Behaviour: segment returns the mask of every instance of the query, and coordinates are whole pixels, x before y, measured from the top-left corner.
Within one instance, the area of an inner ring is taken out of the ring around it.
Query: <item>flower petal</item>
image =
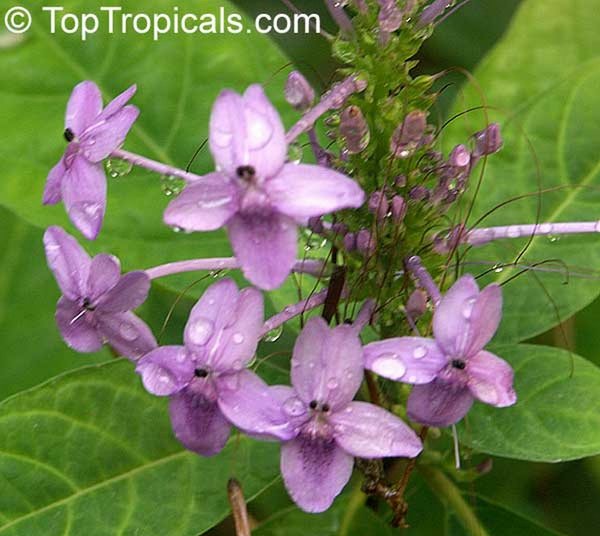
[[[466,343],[465,357],[472,356],[484,348],[492,338],[497,330],[501,320],[502,314],[502,295],[500,286],[496,284],[492,284],[483,289],[477,298],[470,315],[469,321],[470,325],[468,341]]]
[[[225,445],[230,434],[231,426],[219,409],[217,402],[205,397],[203,393],[191,386],[171,397],[169,408],[172,426],[177,439],[189,450],[193,451],[203,456],[211,456],[220,452]]]
[[[84,134],[81,141],[81,148],[86,159],[96,163],[106,159],[109,155],[123,144],[127,135],[133,124],[139,116],[139,111],[137,107],[128,105],[107,118],[102,118],[95,124],[88,128]]]
[[[104,312],[125,312],[137,308],[146,300],[150,287],[150,280],[146,272],[140,271],[135,271],[127,273],[120,277],[117,283],[99,298],[97,305],[98,309]]]
[[[81,307],[63,296],[58,301],[55,317],[57,325],[63,338],[68,346],[79,352],[94,352],[100,350],[103,344],[102,339],[95,328],[89,321],[86,315],[82,313]]]
[[[138,85],[134,84],[127,89],[116,97],[110,102],[107,105],[101,113],[100,116],[101,119],[109,118],[114,114],[122,109],[133,96],[137,90],[137,86]]]
[[[143,356],[152,350],[156,348],[157,344],[151,330],[141,319],[131,312],[121,313],[108,313],[96,311],[96,319],[98,330],[103,336],[108,344],[118,352],[122,356],[135,360]]]
[[[333,410],[346,405],[353,399],[363,379],[363,361],[361,344],[356,332],[351,326],[341,325],[331,329],[321,317],[311,317],[297,339],[293,351],[291,374],[292,383],[299,397],[307,404],[314,400],[320,403],[328,403]]]
[[[447,358],[441,351],[433,339],[417,337],[402,337],[388,339],[368,344],[363,348],[365,361],[365,367],[381,376],[397,381],[415,384],[430,383],[447,362]]]
[[[261,86],[253,85],[241,96],[229,90],[223,91],[216,100],[211,114],[209,139],[211,152],[218,167],[231,177],[235,177],[237,168],[241,166],[253,166],[260,181],[276,174],[284,163],[287,151],[284,128],[278,113],[267,99]]]
[[[365,195],[360,186],[352,179],[340,173],[321,166],[302,164],[286,164],[277,175],[266,183],[265,188],[274,207],[279,211],[301,222],[308,218],[330,213],[344,208],[359,207],[364,203]]]
[[[296,504],[304,511],[318,513],[328,509],[351,477],[353,468],[353,457],[337,446],[334,440],[323,438],[318,436],[314,439],[307,435],[303,435],[283,444],[281,448],[281,471],[286,489]]]
[[[263,299],[261,293],[252,287],[238,291],[235,281],[225,278],[209,287],[192,310],[184,332],[185,345],[194,351],[199,362],[218,372],[229,372],[242,370],[254,356],[263,324]]]
[[[397,457],[415,457],[421,452],[423,447],[421,441],[415,432],[398,417],[387,411],[370,403],[360,402],[351,402],[347,407],[331,415],[328,421],[334,425],[334,436],[338,445],[348,453],[354,456],[364,458]]]
[[[76,156],[70,168],[63,178],[62,185],[62,196],[70,218],[73,223],[87,239],[94,240],[97,236],[101,227],[106,207],[106,178],[102,165],[92,163],[81,156]]]
[[[435,338],[441,348],[448,356],[464,357],[465,343],[470,324],[469,320],[475,301],[479,294],[479,289],[473,275],[467,274],[456,281],[452,287],[446,292],[434,313],[433,320],[433,330]]]
[[[215,230],[223,226],[238,209],[239,205],[237,186],[222,173],[211,173],[188,185],[178,197],[169,204],[164,214],[164,222],[168,225],[180,228],[189,231],[206,231]]]
[[[119,282],[120,274],[120,264],[119,259],[111,255],[105,254],[99,254],[92,258],[85,296],[94,304],[97,299],[113,287]]]
[[[218,401],[220,409],[227,419],[238,428],[246,433],[262,437],[269,437],[281,440],[289,440],[297,435],[284,413],[277,392],[272,393],[270,387],[259,377],[248,369],[237,373],[220,377],[217,382],[218,388]]]
[[[460,421],[469,410],[473,402],[473,398],[468,388],[456,384],[443,382],[435,379],[432,383],[421,385],[416,385],[409,396],[407,406],[407,413],[410,419],[428,426],[445,427]]]
[[[504,407],[512,405],[516,403],[517,397],[513,387],[513,383],[514,373],[512,368],[507,362],[491,353],[486,351],[481,351],[467,361],[466,370],[469,377],[468,385],[472,395],[479,400],[485,403],[498,407]]]
[[[73,131],[76,136],[81,136],[86,129],[94,122],[102,110],[102,97],[99,88],[92,81],[84,81],[77,85],[71,94],[67,107],[65,122],[65,126]]]
[[[296,259],[297,247],[297,228],[295,223],[285,216],[274,213],[266,214],[238,214],[231,219],[228,224],[229,237],[236,257],[240,263],[245,277],[256,286],[264,290],[272,290],[281,286],[292,270]]]
[[[64,296],[74,301],[78,300],[84,296],[91,264],[91,259],[85,251],[73,237],[57,226],[51,226],[46,231],[43,238],[48,265],[52,271]]]
[[[42,201],[44,205],[52,205],[58,203],[62,198],[61,187],[63,175],[67,172],[64,161],[64,157],[61,157],[60,161],[52,168],[47,177]]]
[[[157,396],[170,396],[182,390],[193,380],[195,367],[194,361],[183,346],[161,346],[149,352],[140,359],[136,367],[136,372],[141,376],[144,387],[149,392]]]

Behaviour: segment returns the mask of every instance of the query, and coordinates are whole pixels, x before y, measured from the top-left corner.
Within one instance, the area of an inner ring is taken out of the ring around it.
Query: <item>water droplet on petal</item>
[[[403,377],[406,372],[407,368],[403,361],[402,361],[397,354],[391,353],[383,354],[375,360],[373,366],[376,368],[378,373],[393,380],[397,380]]]
[[[129,322],[122,322],[119,328],[120,333],[123,338],[128,341],[134,341],[138,336],[138,332],[134,325]]]
[[[232,374],[229,374],[225,376],[223,376],[223,383],[226,388],[230,390],[237,390],[239,387],[239,375],[236,373]]]
[[[243,334],[238,332],[233,334],[232,339],[235,344],[241,344],[244,342],[245,338]]]
[[[180,363],[182,363],[186,360],[187,356],[186,350],[182,348],[177,354],[176,357],[176,361]]]
[[[423,346],[418,346],[414,349],[413,353],[413,357],[416,359],[420,359],[424,358],[427,354],[427,349]]]
[[[242,370],[244,367],[243,362],[240,360],[235,360],[232,364],[232,366],[233,370],[238,371]]]
[[[338,388],[339,387],[339,383],[337,379],[333,377],[331,378],[329,378],[327,382],[327,388],[330,390],[334,390]]]
[[[109,158],[106,162],[106,169],[108,173],[111,178],[117,178],[122,177],[128,175],[131,171],[133,167],[132,163],[125,160],[120,159],[116,158]]]
[[[471,298],[467,300],[466,300],[464,304],[463,303],[462,313],[463,317],[468,320],[471,318],[472,312],[476,301],[475,298]]]
[[[289,162],[295,164],[299,164],[302,160],[304,151],[302,145],[296,142],[294,142],[289,145],[288,152],[288,158]]]
[[[271,330],[264,336],[263,340],[267,342],[274,342],[278,340],[281,336],[283,332],[283,326],[279,326]]]
[[[539,226],[539,231],[542,233],[547,234],[551,232],[553,228],[553,226],[552,225],[548,223],[544,223]]]
[[[193,344],[201,345],[201,346],[206,344],[212,335],[214,331],[214,326],[213,322],[207,319],[201,318],[194,322],[190,327],[189,332],[189,336]]]
[[[283,407],[283,411],[288,415],[292,417],[300,416],[306,413],[306,406],[299,398],[295,397],[291,397],[284,402]]]

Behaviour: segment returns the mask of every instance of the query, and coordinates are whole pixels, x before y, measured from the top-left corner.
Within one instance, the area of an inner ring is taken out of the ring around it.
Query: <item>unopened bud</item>
[[[426,312],[427,308],[427,296],[426,292],[420,289],[416,289],[410,296],[405,306],[406,312],[410,315],[413,320],[416,320],[422,316]]]
[[[379,0],[380,9],[378,18],[380,30],[390,33],[399,29],[402,23],[403,14],[399,7],[396,0]]]
[[[407,208],[406,202],[402,196],[396,195],[392,200],[391,205],[391,209],[392,217],[395,223],[400,224],[404,219],[406,214]]]
[[[389,210],[389,203],[385,196],[383,192],[377,191],[372,193],[368,201],[368,208],[370,212],[376,216],[377,220],[383,220],[386,216]]]
[[[322,221],[320,217],[311,217],[308,221],[308,228],[313,232],[317,234],[321,234],[324,230],[323,222]]]
[[[348,226],[345,224],[341,222],[337,222],[332,225],[332,230],[335,234],[339,236],[343,236],[347,234],[348,230]]]
[[[416,109],[408,114],[402,124],[397,127],[392,136],[391,143],[391,150],[393,155],[398,158],[408,158],[420,144],[426,129],[426,113]]]
[[[435,0],[425,8],[422,12],[418,22],[417,27],[421,27],[426,26],[432,23],[440,16],[450,7],[454,4],[454,0]]]
[[[356,248],[356,235],[353,233],[349,233],[344,236],[344,238],[343,242],[345,250],[349,252],[354,251]]]
[[[396,187],[401,188],[405,187],[407,183],[407,180],[406,175],[402,174],[397,176],[396,176],[394,180],[394,183]]]
[[[474,135],[476,145],[474,152],[474,156],[479,157],[496,153],[501,149],[503,142],[499,125],[496,123],[492,123],[485,129],[479,132]]]
[[[375,242],[370,232],[366,229],[362,229],[357,233],[356,238],[356,246],[359,252],[360,252],[366,256],[369,256],[375,252]]]
[[[359,107],[352,105],[344,109],[340,117],[340,123],[339,132],[344,140],[347,149],[350,154],[356,154],[361,152],[368,146],[370,138],[369,128],[366,120],[362,112]]]
[[[467,168],[471,161],[471,155],[469,151],[466,146],[461,144],[455,147],[450,155],[449,164],[454,167],[461,168]]]
[[[430,196],[430,193],[429,189],[421,185],[412,188],[409,193],[409,197],[413,200],[420,201],[428,200]]]
[[[286,101],[296,109],[303,112],[310,108],[315,98],[315,92],[304,76],[299,71],[292,71],[288,77],[285,88],[285,95]]]

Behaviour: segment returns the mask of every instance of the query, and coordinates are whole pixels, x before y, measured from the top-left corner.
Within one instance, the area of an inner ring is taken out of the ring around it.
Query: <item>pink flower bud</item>
[[[454,167],[463,168],[467,168],[471,161],[471,155],[469,151],[466,146],[461,144],[455,147],[452,152],[449,159],[449,164]]]
[[[479,132],[474,135],[476,146],[474,152],[474,156],[478,157],[493,154],[499,151],[503,144],[499,125],[496,123],[492,123],[485,129]]]
[[[393,155],[398,158],[408,158],[420,144],[426,129],[426,112],[415,110],[408,114],[402,124],[397,127],[392,136],[391,143],[391,150]]]
[[[380,10],[378,18],[380,30],[390,33],[399,29],[402,23],[403,14],[397,4],[396,0],[379,0]]]
[[[416,289],[410,296],[405,306],[406,311],[414,321],[420,317],[426,312],[427,308],[427,295],[424,291],[420,289]]]
[[[356,248],[356,235],[353,233],[349,233],[344,236],[344,238],[343,242],[345,250],[349,252],[354,251]]]
[[[296,109],[302,112],[307,110],[312,104],[315,98],[315,92],[304,76],[299,71],[292,71],[288,77],[285,88],[285,95],[286,101]]]
[[[389,203],[385,196],[383,192],[377,191],[372,193],[369,199],[368,204],[368,208],[370,212],[376,216],[377,220],[383,220],[386,216],[389,210]]]
[[[368,145],[370,137],[369,128],[365,118],[361,110],[356,106],[352,105],[345,108],[341,114],[339,132],[345,142],[346,148],[350,154],[356,154],[362,152]]]
[[[362,229],[357,233],[356,238],[356,246],[359,252],[366,256],[372,255],[376,249],[374,240],[370,232],[366,229]]]
[[[392,217],[395,223],[399,224],[403,221],[406,214],[407,208],[406,202],[403,197],[396,195],[392,200],[391,205],[391,209]]]

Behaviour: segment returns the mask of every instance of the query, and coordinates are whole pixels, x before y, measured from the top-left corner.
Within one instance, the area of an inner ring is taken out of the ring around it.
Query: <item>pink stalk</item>
[[[328,289],[324,289],[308,298],[297,303],[286,307],[279,313],[273,316],[266,321],[260,336],[263,336],[287,322],[293,318],[302,314],[307,311],[323,305],[327,297]]]
[[[319,118],[330,110],[340,108],[349,97],[355,93],[364,91],[366,88],[366,83],[355,76],[351,76],[334,85],[321,99],[319,103],[305,113],[286,135],[286,141],[290,143],[303,133],[311,129]]]
[[[177,177],[189,182],[198,180],[203,178],[201,176],[173,167],[121,149],[118,149],[110,154],[111,158],[117,158],[129,162],[135,166],[145,168],[161,175]]]
[[[215,258],[197,259],[174,262],[147,269],[146,273],[150,279],[155,279],[171,275],[196,271],[210,271],[234,269],[239,269],[240,265],[237,259],[233,257],[227,258]],[[293,272],[310,274],[316,277],[324,275],[324,267],[322,261],[312,260],[306,260],[302,261],[297,261],[293,268]]]
[[[339,27],[344,35],[349,36],[353,36],[355,33],[353,25],[351,20],[344,10],[342,5],[339,0],[326,0],[326,6],[328,10],[332,17]]]
[[[592,233],[600,233],[600,221],[583,222],[547,223],[501,226],[474,229],[464,234],[461,242],[476,246],[483,245],[495,240],[511,238],[519,238],[535,236],[571,234]]]
[[[352,325],[356,330],[359,333],[369,324],[373,315],[375,308],[375,302],[372,300],[366,300],[360,310],[357,316]]]

